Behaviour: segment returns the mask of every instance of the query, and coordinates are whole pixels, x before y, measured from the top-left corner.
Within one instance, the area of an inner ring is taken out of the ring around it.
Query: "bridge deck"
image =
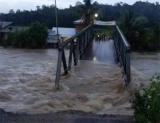
[[[131,115],[133,114],[133,110],[131,109],[131,105],[129,102],[131,93],[126,90],[123,87],[123,82],[122,78],[121,69],[116,65],[112,64],[108,64],[96,63],[93,61],[82,60],[84,61],[80,61],[80,64],[76,67],[74,67],[68,76],[62,78],[61,82],[68,93],[72,98],[65,99],[61,102],[65,101],[67,106],[68,105],[70,106],[66,108],[69,109],[73,109],[87,112],[91,112],[101,114],[116,114]]]
[[[91,112],[103,114],[118,114],[131,115],[133,114],[133,110],[131,108],[131,104],[129,103],[130,97],[130,93],[123,88],[123,82],[121,68],[120,68],[115,64],[114,59],[114,45],[112,40],[102,40],[98,41],[94,40],[88,47],[78,66],[72,68],[69,75],[64,77],[61,81],[61,82],[66,90],[70,93],[74,94],[75,97],[72,99],[75,101],[71,101],[69,98],[67,103],[71,105],[70,109],[74,109],[87,112]],[[76,99],[79,98],[78,100]]]
[[[98,41],[94,40],[93,43],[91,43],[87,49],[87,50],[84,55],[82,59],[85,60],[91,60],[95,62],[99,62],[106,63],[115,64],[114,51],[114,47],[113,40],[108,40]]]

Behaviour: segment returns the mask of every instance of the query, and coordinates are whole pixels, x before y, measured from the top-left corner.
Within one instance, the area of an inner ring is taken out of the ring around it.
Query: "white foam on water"
[[[144,81],[144,74],[139,74],[138,72],[142,73],[141,71],[137,70],[136,66],[140,63],[137,61],[135,66],[133,63],[133,68],[132,72],[134,77],[131,85],[135,86],[135,88],[129,89],[128,90],[123,87],[123,81],[122,77],[121,70],[117,65],[109,64],[97,64],[93,62],[89,61],[81,61],[78,66],[74,67],[68,76],[62,78],[61,80],[62,90],[58,91],[54,90],[54,83],[57,61],[57,50],[27,50],[5,49],[0,49],[0,107],[7,111],[14,112],[36,114],[41,113],[45,113],[61,111],[68,110],[79,110],[87,112],[91,112],[101,114],[108,114],[133,114],[133,109],[131,109],[131,105],[130,100],[132,97],[137,83]]]

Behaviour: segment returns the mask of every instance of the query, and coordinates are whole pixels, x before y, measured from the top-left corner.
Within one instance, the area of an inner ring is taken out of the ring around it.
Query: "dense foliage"
[[[152,80],[152,84],[147,88],[143,90],[142,90],[138,93],[136,95],[134,103],[135,114],[135,118],[137,123],[159,123],[160,121],[160,76],[158,75],[156,75]]]
[[[159,23],[155,23],[151,25],[149,24],[151,23],[147,17],[143,16],[139,16],[132,12],[132,11],[128,11],[124,13],[120,20],[121,29],[122,28],[124,33],[131,45],[133,50],[145,50],[149,51],[158,50],[160,49],[160,25]]]
[[[84,16],[90,18],[88,15],[93,15],[94,10],[99,13],[99,17],[98,19],[106,21],[113,20],[115,20],[119,22],[124,33],[131,45],[132,50],[145,50],[149,51],[158,50],[160,49],[160,5],[158,2],[154,3],[144,2],[139,1],[132,5],[130,5],[123,3],[118,3],[114,5],[100,4],[97,2],[92,3],[92,0],[84,0],[85,7],[82,2],[77,2],[75,6],[70,6],[70,8],[62,9],[58,9],[58,14],[59,26],[64,27],[73,27],[73,21],[74,21]],[[8,14],[0,14],[0,20],[8,21],[12,21],[17,25],[27,26],[34,22],[38,21],[41,23],[45,23],[48,27],[52,27],[56,25],[55,22],[55,6],[51,5],[53,6],[43,6],[41,7],[37,6],[37,10],[33,11],[23,11],[17,10],[15,13],[12,9]]]
[[[83,12],[82,19],[84,19],[84,21],[86,24],[87,25],[93,22],[94,18],[94,15],[96,11],[95,7],[96,6],[92,4],[92,0],[83,0],[84,2],[84,7],[82,4],[81,7],[79,6]]]
[[[37,23],[32,24],[27,30],[19,32],[14,32],[9,34],[8,39],[3,41],[2,45],[6,47],[10,47],[23,48],[44,48],[46,45],[46,41],[48,33],[47,31],[47,27],[44,25],[37,22]]]
[[[136,2],[135,4],[131,5],[130,5],[123,3],[118,3],[114,5],[115,6],[109,5],[99,4],[98,2],[94,2],[93,4],[95,9],[97,9],[100,16],[100,19],[105,20],[118,20],[121,16],[126,10],[130,10],[134,12],[136,14],[140,16],[144,16],[148,18],[151,23],[149,24],[151,25],[154,23],[159,23],[160,21],[160,4],[158,3],[152,4],[154,3],[144,2]],[[22,11],[18,10],[15,12],[12,10],[10,10],[10,13],[6,14],[1,14],[0,16],[0,20],[8,21],[12,21],[17,25],[29,25],[34,22],[39,21],[39,22],[46,23],[49,27],[57,25],[55,23],[55,8],[52,4],[52,6],[47,6],[43,5],[42,7],[37,6],[37,10],[33,11]],[[70,8],[63,9],[59,9],[58,13],[59,19],[59,26],[66,27],[73,26],[73,21],[80,18],[84,14],[82,2],[77,2],[76,6],[70,6]]]

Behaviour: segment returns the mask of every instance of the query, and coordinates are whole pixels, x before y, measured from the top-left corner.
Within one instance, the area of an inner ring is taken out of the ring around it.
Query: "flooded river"
[[[134,73],[133,72],[132,75],[135,79],[136,77],[137,74],[139,74],[137,75],[141,76],[142,80],[138,83],[136,84],[141,84],[141,86],[144,86],[149,84],[150,82],[150,80],[153,76],[154,75],[158,73],[159,75],[160,73],[160,52],[154,53],[149,53],[145,52],[147,53],[132,53],[131,55],[131,59],[132,71],[134,71]],[[136,73],[137,73],[136,75],[133,74]]]
[[[105,63],[107,64],[100,64],[96,62],[92,61],[81,61],[78,66],[73,69],[68,76],[61,78],[61,84],[63,89],[60,91],[56,91],[54,87],[54,82],[56,69],[57,59],[57,50],[32,50],[10,49],[0,49],[0,104],[0,108],[10,112],[29,113],[31,114],[55,112],[65,110],[78,110],[88,112],[98,113],[102,114],[107,113],[118,113],[127,113],[131,111],[128,111],[128,100],[129,94],[125,90],[120,92],[122,81],[121,77],[120,68],[113,64]],[[116,70],[111,73],[112,69]]]
[[[130,97],[130,93],[126,90],[122,88],[123,79],[122,78],[121,69],[114,64],[113,49],[113,44],[112,40],[107,42],[94,42],[91,49],[92,53],[83,59],[92,59],[94,61],[81,61],[79,65],[73,69],[68,76],[62,78],[61,83],[63,90],[57,92],[54,88],[54,83],[57,61],[57,50],[47,49],[49,50],[32,50],[10,49],[0,49],[0,108],[4,109],[7,111],[13,112],[38,113],[43,113],[54,112],[64,110],[80,110],[88,112],[98,113],[102,114],[107,113],[130,114],[134,113],[129,102]],[[145,79],[149,79],[155,72],[160,72],[160,53],[147,54],[132,53],[132,67],[136,74],[133,73],[134,78],[138,78],[138,76],[141,76],[141,82],[143,83]],[[139,82],[138,80],[134,79],[134,81]]]
[[[44,88],[49,90],[53,88],[54,81],[55,77],[55,73],[57,61],[57,51],[55,50],[29,50],[9,49],[0,49],[0,108],[3,108],[9,111],[20,111],[21,109],[25,109],[25,104],[30,104],[34,105],[35,102],[42,99],[44,99],[40,97],[43,96],[39,90],[44,91]]]

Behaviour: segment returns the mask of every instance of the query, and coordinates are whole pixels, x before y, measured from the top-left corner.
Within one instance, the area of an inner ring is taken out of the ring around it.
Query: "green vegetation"
[[[82,0],[84,1],[84,5],[85,6],[81,5],[81,9],[83,14],[82,17],[84,20],[84,21],[86,24],[87,25],[92,22],[93,22],[94,18],[94,13],[95,15],[96,10],[93,4],[92,5],[92,0]]]
[[[148,18],[147,18],[144,16],[139,16],[132,12],[133,11],[128,11],[121,17],[120,22],[121,28],[122,28],[124,33],[131,45],[133,50],[137,50],[142,51],[143,50],[151,51],[160,49],[160,27],[158,23],[156,23],[152,25],[149,24],[153,22],[149,22]]]
[[[159,123],[160,121],[160,75],[155,75],[157,76],[154,76],[152,80],[151,79],[152,83],[149,87],[145,88],[147,89],[142,90],[138,93],[136,93],[134,104],[135,114],[135,118],[137,123]]]
[[[97,2],[92,2],[92,0],[84,0],[84,4],[80,2],[77,2],[75,6],[70,6],[70,8],[62,9],[58,9],[58,14],[59,26],[64,27],[72,27],[74,26],[73,21],[74,21],[81,18],[82,16],[84,20],[89,20],[93,19],[93,15],[95,12],[99,13],[99,19],[104,21],[108,21],[115,20],[119,22],[124,33],[131,45],[132,50],[144,51],[152,51],[159,50],[160,48],[160,6],[159,2],[154,3],[146,2],[140,2],[142,1],[137,2],[132,5],[130,5],[121,2],[114,5],[100,4]],[[56,25],[55,20],[55,7],[54,5],[50,6],[47,6],[43,5],[42,7],[38,6],[37,5],[37,10],[33,11],[25,11],[27,10],[22,11],[18,10],[15,13],[12,9],[9,14],[0,14],[0,17],[2,21],[13,21],[16,25],[23,26],[27,26],[37,21],[37,20],[41,23],[45,23],[49,28],[54,26]]]
[[[144,16],[149,19],[150,25],[151,25],[154,23],[159,23],[160,21],[160,13],[159,15],[160,9],[160,5],[157,1],[157,3],[141,2],[136,2],[135,4],[131,5],[130,5],[123,3],[118,3],[115,5],[114,6],[105,4],[100,4],[97,2],[92,2],[93,7],[96,9],[99,14],[101,20],[107,21],[108,20],[119,20],[119,19],[123,13],[125,13],[127,10],[134,11],[132,12],[139,16]],[[14,25],[20,25],[27,26],[37,21],[38,20],[39,22],[47,24],[48,27],[51,27],[56,25],[55,22],[55,7],[54,5],[50,6],[47,6],[43,5],[42,7],[38,6],[37,5],[37,10],[33,11],[34,10],[30,11],[25,10],[23,11],[17,10],[15,13],[12,9],[9,14],[0,14],[1,21],[12,21],[16,24]],[[73,27],[73,21],[77,20],[77,19],[81,18],[84,13],[82,10],[84,7],[83,3],[79,2],[76,2],[78,3],[74,6],[70,6],[70,8],[62,9],[58,9],[59,22],[59,26],[64,27]]]
[[[6,47],[10,47],[23,48],[44,48],[46,44],[47,35],[48,35],[47,29],[46,26],[37,22],[37,23],[32,24],[29,28],[30,29],[24,30],[26,31],[18,32],[10,33],[7,40],[3,41],[2,45]]]

